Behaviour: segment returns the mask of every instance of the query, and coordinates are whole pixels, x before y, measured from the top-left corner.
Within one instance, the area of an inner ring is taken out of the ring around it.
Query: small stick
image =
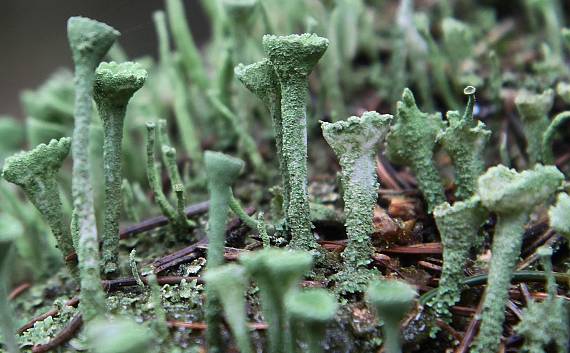
[[[190,322],[176,321],[172,320],[167,322],[170,328],[186,328],[194,330],[207,330],[207,325],[203,322]],[[262,323],[249,323],[248,326],[253,330],[265,330],[269,327],[266,323],[260,322]]]
[[[24,282],[26,283],[23,283],[17,287],[9,294],[8,299],[9,300],[13,300],[23,293],[24,292],[31,287],[31,284],[28,282]]]

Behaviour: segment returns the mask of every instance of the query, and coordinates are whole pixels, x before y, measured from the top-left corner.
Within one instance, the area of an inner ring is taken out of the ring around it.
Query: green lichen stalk
[[[465,200],[471,197],[475,193],[477,186],[477,179],[485,171],[483,151],[491,135],[491,131],[486,128],[484,122],[473,120],[473,111],[475,100],[475,87],[469,86],[465,88],[464,93],[469,96],[469,100],[465,112],[462,117],[457,111],[449,111],[447,114],[448,127],[440,134],[438,138],[454,163],[457,188],[455,194],[457,200]]]
[[[409,285],[404,282],[393,280],[385,280],[381,281],[377,280],[370,283],[369,287],[366,293],[367,300],[376,311],[383,323],[384,349],[386,353],[402,353],[400,338],[400,323],[412,307],[414,301],[417,295],[416,291]]]
[[[433,160],[436,138],[441,129],[442,125],[440,114],[429,114],[421,112],[417,106],[412,92],[406,88],[403,93],[402,100],[398,102],[396,121],[387,137],[387,146],[386,153],[390,160],[397,163],[409,166],[416,176],[420,188],[426,201],[428,212],[431,213],[434,207],[446,200],[441,180]]]
[[[16,331],[14,324],[16,322],[8,298],[9,275],[7,266],[9,265],[8,260],[14,242],[17,238],[17,234],[13,232],[8,232],[4,231],[0,236],[0,332],[2,336],[2,344],[8,353],[16,353],[20,352],[15,335]]]
[[[252,353],[253,350],[249,336],[249,329],[247,325],[246,304],[245,295],[247,280],[245,269],[241,266],[233,264],[228,264],[210,270],[204,275],[207,285],[211,287],[217,294],[224,308],[226,320],[229,324],[238,346],[241,353]]]
[[[474,196],[468,200],[456,203],[452,206],[446,203],[437,206],[433,213],[440,235],[443,248],[443,266],[439,283],[437,296],[428,305],[432,307],[439,317],[449,322],[451,318],[450,308],[459,301],[461,292],[461,284],[464,278],[465,263],[469,256],[469,251],[476,242],[480,227],[486,218],[487,212],[482,206],[478,198]]]
[[[328,40],[313,34],[306,34],[299,35],[279,36],[269,35],[263,36],[263,48],[277,75],[281,86],[281,100],[283,143],[283,152],[286,156],[288,176],[290,187],[287,214],[287,224],[291,233],[291,247],[299,249],[310,250],[319,248],[311,232],[310,214],[307,187],[307,139],[306,104],[308,92],[307,78],[328,47]]]
[[[308,353],[320,353],[324,351],[321,342],[325,335],[327,323],[333,319],[336,313],[338,306],[336,298],[325,289],[318,288],[299,291],[295,291],[288,296],[286,301],[288,310],[291,329],[296,332],[303,332],[304,339],[308,346]]]
[[[218,152],[205,151],[205,166],[210,198],[208,229],[208,244],[207,265],[209,270],[214,269],[222,265],[224,261],[224,250],[226,226],[230,200],[232,196],[231,186],[238,178],[244,165],[243,161]],[[209,352],[220,352],[222,348],[221,336],[219,336],[221,321],[220,299],[214,289],[206,286],[207,301],[205,310],[208,327],[206,338]]]
[[[79,246],[77,250],[81,277],[81,304],[83,312],[83,320],[87,322],[91,320],[100,312],[102,291],[99,272],[99,253],[95,217],[93,191],[90,177],[89,148],[90,125],[92,116],[93,86],[96,68],[120,33],[108,25],[83,17],[71,17],[68,21],[67,29],[69,42],[75,67],[75,88],[74,123],[72,153],[73,158],[72,191],[73,203],[77,218]],[[104,309],[104,296],[102,305]]]
[[[530,213],[535,206],[547,200],[562,184],[564,177],[562,173],[552,166],[537,165],[531,170],[524,171],[520,173],[501,165],[491,168],[479,178],[477,193],[484,207],[497,214],[498,219],[495,229],[487,286],[485,293],[480,330],[473,351],[477,353],[497,351],[500,341],[505,314],[505,309],[512,272],[516,264],[521,249],[524,227],[528,220]]]
[[[290,347],[292,343],[288,340],[289,327],[288,329],[285,301],[288,293],[295,290],[302,276],[312,268],[313,258],[310,252],[296,250],[290,251],[274,248],[269,248],[239,256],[241,261],[259,288],[260,292],[264,317],[269,326],[268,332],[269,346],[268,353],[280,353],[289,352],[285,347]]]
[[[543,161],[542,147],[543,145],[543,135],[550,123],[548,113],[552,108],[554,100],[554,91],[549,89],[539,94],[535,94],[525,91],[516,96],[515,103],[524,127],[524,133],[527,143],[526,151],[529,159],[530,166]]]
[[[97,67],[94,88],[94,98],[104,127],[103,161],[105,185],[103,239],[103,271],[107,274],[115,274],[118,269],[119,223],[121,209],[122,195],[121,191],[122,171],[122,149],[123,127],[128,102],[134,93],[141,88],[146,79],[147,73],[139,64],[129,62],[118,64],[114,62],[108,63],[103,62]]]
[[[283,194],[283,209],[288,210],[288,201],[290,186],[287,168],[286,156],[283,149],[283,129],[281,107],[281,88],[277,77],[272,65],[267,58],[260,61],[246,66],[241,64],[237,66],[234,71],[237,78],[244,86],[261,100],[270,114],[272,121],[277,153],[282,180],[283,189],[287,191]]]
[[[322,123],[323,136],[338,157],[342,168],[342,180],[344,191],[344,203],[346,218],[346,226],[348,237],[348,244],[342,255],[344,260],[345,267],[342,276],[347,287],[341,291],[360,291],[365,289],[370,279],[370,275],[366,268],[370,261],[373,250],[370,240],[372,229],[373,210],[378,196],[377,192],[378,186],[374,157],[376,153],[378,144],[382,142],[388,131],[392,115],[381,115],[376,112],[366,112],[360,118],[354,116],[345,121],[341,121],[334,123]]]
[[[65,224],[63,210],[57,180],[57,174],[70,150],[71,138],[65,137],[58,140],[51,140],[49,144],[41,144],[27,152],[21,152],[6,159],[3,168],[2,175],[4,179],[21,187],[28,198],[40,212],[52,231],[62,254],[63,258],[74,251],[74,246],[69,227]],[[65,262],[72,273],[76,274],[77,269],[73,262]]]

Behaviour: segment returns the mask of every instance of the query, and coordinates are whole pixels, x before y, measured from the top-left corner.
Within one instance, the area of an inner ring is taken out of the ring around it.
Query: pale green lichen
[[[157,134],[155,122],[146,122],[147,133],[146,146],[146,160],[147,176],[151,190],[153,191],[155,199],[163,214],[169,221],[172,226],[174,231],[178,233],[183,233],[194,227],[194,222],[188,220],[184,212],[185,196],[183,185],[173,183],[177,178],[177,167],[175,159],[175,149],[165,145],[164,158],[166,160],[167,168],[175,178],[171,179],[177,200],[176,207],[171,204],[164,192],[162,188],[162,184],[159,178],[158,168],[160,164],[155,161],[155,145]]]
[[[219,152],[205,151],[205,166],[210,198],[208,229],[208,248],[207,265],[209,270],[221,266],[224,261],[224,253],[226,226],[230,202],[232,195],[231,186],[238,178],[245,163],[241,160]],[[220,352],[222,349],[222,342],[219,334],[220,330],[221,318],[220,299],[215,290],[206,286],[207,298],[205,310],[206,320],[208,327],[206,338],[209,352]]]
[[[150,273],[147,277],[147,283],[150,290],[150,294],[149,299],[152,306],[155,317],[156,318],[152,321],[154,330],[156,331],[160,339],[163,340],[167,339],[169,333],[168,328],[166,316],[166,312],[163,306],[161,292],[161,288],[154,273]]]
[[[348,292],[363,291],[366,287],[370,278],[366,266],[370,263],[373,250],[370,240],[370,235],[373,230],[372,220],[374,207],[378,196],[377,192],[378,186],[376,168],[374,157],[376,153],[378,144],[382,142],[388,131],[392,115],[381,115],[376,112],[366,112],[360,117],[353,116],[344,121],[333,123],[322,122],[323,136],[336,154],[342,168],[343,195],[346,220],[345,224],[348,238],[348,244],[342,254],[345,266],[339,277],[341,281],[339,292]]]
[[[127,218],[131,221],[137,222],[140,221],[140,216],[138,210],[135,205],[135,198],[132,184],[127,179],[123,179],[121,186],[121,192],[123,200],[122,205],[123,203],[123,209],[127,216]]]
[[[133,94],[143,86],[148,73],[137,63],[129,62],[118,64],[114,62],[107,63],[103,62],[97,67],[94,85],[94,97],[103,126],[104,132],[103,155],[103,162],[105,185],[104,204],[103,247],[102,264],[104,273],[108,275],[117,274],[118,268],[119,225],[122,197],[121,191],[122,171],[122,145],[124,120],[126,115],[127,105]]]
[[[409,166],[416,176],[419,187],[423,194],[427,204],[427,209],[430,214],[434,207],[446,200],[440,177],[433,160],[434,150],[437,136],[442,127],[442,121],[439,113],[429,114],[421,112],[417,106],[413,94],[409,89],[405,89],[402,96],[402,100],[398,102],[395,123],[387,137],[386,153],[391,161]]]
[[[567,121],[570,120],[570,111],[565,111],[556,115],[553,120],[549,123],[547,130],[543,132],[542,141],[542,156],[544,163],[554,164],[555,160],[552,148],[552,145],[556,136],[556,134],[561,126],[564,126]]]
[[[559,82],[556,87],[556,92],[559,97],[567,104],[570,104],[570,83],[566,82]]]
[[[207,286],[212,288],[217,294],[226,314],[225,316],[237,343],[240,353],[252,353],[253,350],[249,336],[249,329],[247,325],[246,305],[245,294],[247,282],[247,276],[243,267],[235,264],[228,264],[207,271],[204,276]]]
[[[548,117],[548,113],[552,108],[554,100],[554,91],[549,89],[539,94],[535,94],[527,91],[523,91],[515,98],[515,103],[524,127],[524,133],[527,143],[526,151],[529,159],[530,166],[543,161],[542,147],[543,145],[543,135],[550,123]]]
[[[151,352],[150,346],[154,338],[152,332],[147,328],[134,322],[130,319],[124,318],[114,318],[112,319],[99,319],[89,323],[86,329],[86,335],[89,346],[93,348],[93,353],[132,353]]]
[[[41,144],[30,151],[19,153],[7,158],[3,166],[2,178],[21,187],[26,195],[39,211],[51,229],[56,239],[63,258],[74,251],[74,246],[69,228],[65,223],[62,205],[57,178],[57,174],[70,150],[71,138],[65,137],[58,140],[51,140],[49,144]],[[66,262],[71,273],[76,273],[76,266],[71,262]]]
[[[452,206],[446,202],[437,206],[434,210],[433,214],[440,234],[441,242],[443,246],[443,266],[438,288],[437,296],[431,301],[427,305],[433,308],[436,314],[442,319],[448,322],[451,320],[450,308],[459,301],[461,293],[461,284],[464,278],[465,263],[469,256],[469,251],[476,243],[480,227],[487,217],[487,212],[482,206],[478,197],[474,196],[466,201],[457,202]]]
[[[501,165],[491,168],[479,178],[477,193],[483,205],[498,216],[492,247],[492,255],[482,313],[481,325],[473,351],[478,353],[496,351],[499,346],[505,314],[504,308],[508,297],[508,290],[513,270],[521,249],[524,226],[527,222],[531,211],[535,206],[544,202],[556,192],[564,180],[564,175],[553,166],[536,165],[533,169],[518,173]]]
[[[105,300],[105,294],[101,285],[99,254],[99,244],[96,238],[90,237],[82,237],[80,231],[79,217],[75,208],[72,213],[71,230],[72,237],[77,244],[78,250],[77,255],[80,260],[79,264],[81,284],[80,297],[80,308],[83,320],[88,322],[97,318],[103,318],[107,312]]]
[[[453,161],[455,169],[455,176],[457,188],[455,192],[455,196],[457,200],[465,200],[471,197],[476,191],[477,179],[484,171],[484,160],[483,151],[491,135],[491,131],[487,129],[484,123],[473,119],[473,110],[475,102],[475,87],[469,86],[465,88],[464,93],[469,96],[469,100],[465,112],[462,117],[457,111],[449,111],[447,114],[447,128],[438,135],[438,139]]]
[[[269,35],[263,36],[263,49],[273,67],[281,85],[281,102],[283,141],[283,152],[287,157],[287,171],[290,188],[288,197],[289,201],[287,212],[287,225],[291,233],[291,247],[299,249],[310,250],[318,249],[318,245],[312,235],[307,187],[307,139],[306,104],[308,92],[307,78],[328,47],[328,40],[313,34],[306,34],[299,35],[279,36]]]
[[[89,147],[90,126],[92,118],[93,85],[95,77],[95,69],[116,39],[121,34],[113,28],[103,23],[83,17],[72,17],[68,20],[67,33],[75,68],[75,86],[74,125],[72,145],[73,166],[72,181],[72,193],[74,210],[77,215],[78,247],[77,251],[81,278],[81,305],[83,313],[83,321],[88,322],[104,311],[104,299],[100,282],[99,267],[99,252],[95,216],[93,191],[90,174]]]
[[[443,42],[448,59],[452,64],[455,70],[455,74],[459,74],[459,68],[462,61],[469,58],[473,55],[474,41],[474,37],[473,30],[465,23],[454,18],[444,18],[441,23],[441,27],[443,36]]]
[[[565,236],[566,238],[570,240],[570,196],[566,193],[559,193],[556,204],[550,208],[548,213],[549,217],[549,223],[552,229],[553,229],[561,235]]]
[[[40,86],[35,90],[26,90],[21,95],[22,106],[26,115],[26,135],[28,140],[31,145],[36,145],[42,143],[47,143],[52,139],[58,139],[64,136],[70,136],[73,124],[74,110],[73,102],[74,96],[73,75],[67,70],[59,70],[54,73]]]
[[[532,353],[543,353],[553,342],[558,352],[563,352],[567,349],[567,344],[570,338],[570,318],[567,306],[564,299],[556,296],[556,282],[553,275],[551,258],[552,254],[552,249],[548,247],[541,247],[537,251],[542,260],[547,277],[547,285],[548,297],[541,303],[531,300],[523,311],[521,320],[515,328],[516,333],[524,337],[525,341],[521,352]]]
[[[327,323],[332,320],[335,316],[338,306],[336,298],[325,289],[321,288],[316,288],[293,292],[286,298],[286,303],[292,334],[293,348],[296,345],[295,336],[300,335],[307,344],[309,353],[320,353],[324,351],[321,342],[325,335]]]
[[[388,353],[402,353],[400,338],[400,322],[411,309],[417,294],[413,288],[405,282],[393,280],[377,280],[370,283],[369,287],[366,293],[366,299],[374,309],[384,324],[383,328],[384,342],[384,350]]]
[[[290,251],[282,249],[271,248],[244,254],[240,257],[240,261],[246,268],[248,272],[253,278],[259,288],[261,296],[263,315],[269,326],[268,340],[269,338],[268,353],[283,353],[288,344],[287,339],[289,330],[286,315],[285,299],[288,293],[296,289],[299,282],[303,275],[311,269],[314,260],[310,252],[296,250]]]
[[[283,150],[283,129],[281,107],[281,88],[275,72],[271,64],[267,58],[260,61],[246,66],[241,64],[235,67],[234,71],[237,78],[242,84],[262,101],[271,116],[272,121],[277,153],[282,180],[283,189],[287,191],[284,194],[283,206],[284,211],[288,209],[288,200],[290,189],[287,167],[286,156]]]
[[[13,314],[8,297],[8,288],[9,284],[8,277],[9,255],[13,245],[19,234],[12,232],[7,232],[3,230],[0,236],[0,328],[2,342],[5,348],[8,353],[18,353],[19,351],[15,334],[15,317]]]

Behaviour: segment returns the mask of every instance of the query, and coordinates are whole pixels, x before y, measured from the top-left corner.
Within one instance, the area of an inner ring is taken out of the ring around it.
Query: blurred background
[[[19,118],[24,118],[20,102],[20,92],[24,89],[33,89],[45,81],[54,70],[60,67],[72,68],[71,54],[68,47],[66,33],[66,21],[71,16],[77,15],[86,16],[110,24],[122,33],[119,41],[131,59],[147,54],[156,57],[158,43],[156,37],[152,17],[153,12],[164,7],[164,1],[154,0],[53,0],[48,1],[36,0],[2,0],[2,11],[0,11],[0,47],[2,51],[0,58],[0,115],[8,114]],[[207,39],[209,34],[207,19],[198,0],[183,0],[186,6],[187,16],[192,32],[198,45],[202,45]]]

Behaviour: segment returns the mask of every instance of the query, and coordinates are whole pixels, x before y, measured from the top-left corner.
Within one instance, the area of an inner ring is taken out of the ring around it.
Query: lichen
[[[408,166],[416,176],[419,187],[423,194],[427,204],[427,211],[431,213],[434,207],[446,200],[439,174],[435,166],[433,158],[437,136],[442,127],[442,121],[439,113],[429,114],[421,112],[417,106],[413,94],[409,89],[405,89],[402,95],[402,100],[398,102],[395,123],[387,137],[386,154],[391,161]]]
[[[378,197],[377,193],[378,185],[374,157],[377,145],[382,142],[388,131],[392,115],[381,115],[375,112],[366,112],[360,118],[354,116],[345,121],[340,121],[332,124],[324,122],[321,125],[325,139],[335,152],[342,168],[342,180],[344,191],[343,197],[345,209],[348,244],[342,255],[345,267],[339,277],[342,281],[339,286],[339,292],[343,293],[348,292],[363,291],[366,287],[367,281],[355,281],[355,277],[367,279],[370,275],[358,275],[357,272],[367,272],[366,266],[370,263],[373,250],[370,240],[370,235],[373,229],[372,222],[374,206]]]

